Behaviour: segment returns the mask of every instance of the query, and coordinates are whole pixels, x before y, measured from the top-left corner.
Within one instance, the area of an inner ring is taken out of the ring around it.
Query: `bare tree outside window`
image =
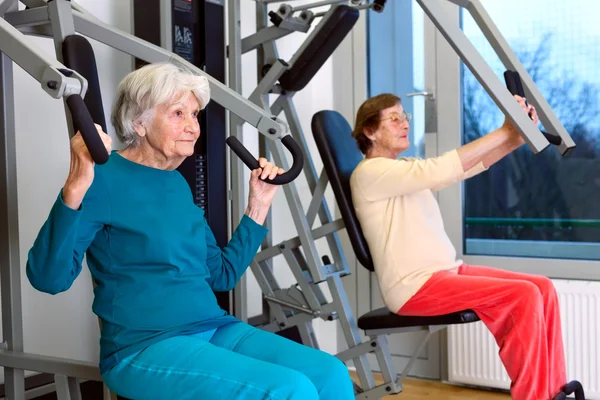
[[[600,242],[600,226],[596,223],[600,217],[600,85],[595,82],[585,81],[560,65],[552,57],[554,38],[550,32],[541,37],[534,51],[528,51],[513,44],[513,49],[563,125],[576,142],[578,148],[570,155],[564,158],[552,146],[535,156],[527,146],[523,146],[496,166],[485,173],[471,179],[465,183],[465,237],[469,238],[580,242]],[[463,138],[465,143],[474,140],[501,125],[504,116],[470,71],[465,67],[463,73]],[[491,65],[502,77],[503,67],[498,60],[498,65]]]

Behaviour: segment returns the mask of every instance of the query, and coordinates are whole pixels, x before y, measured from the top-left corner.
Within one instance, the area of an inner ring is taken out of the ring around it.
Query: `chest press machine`
[[[239,27],[239,0],[229,0],[229,36],[230,84],[239,89],[241,84],[239,77],[242,53],[257,50],[259,82],[249,99],[276,116],[284,114],[292,135],[300,145],[305,157],[304,172],[312,197],[307,209],[301,206],[295,181],[283,188],[299,236],[276,244],[269,243],[257,255],[250,267],[262,290],[267,312],[254,319],[256,325],[274,332],[296,327],[304,344],[318,347],[311,321],[317,317],[328,321],[338,320],[348,349],[336,355],[344,362],[353,361],[360,383],[355,385],[356,399],[375,399],[402,391],[402,384],[431,335],[449,325],[474,322],[480,320],[472,310],[431,317],[399,316],[384,308],[371,311],[355,319],[341,280],[350,272],[337,232],[345,227],[357,260],[370,271],[374,271],[372,260],[353,208],[349,183],[350,175],[362,158],[351,135],[352,130],[345,118],[335,111],[322,111],[314,115],[311,126],[313,137],[323,164],[323,171],[317,171],[293,103],[293,95],[304,88],[351,30],[359,17],[359,10],[369,8],[383,13],[386,1],[321,1],[296,7],[284,3],[275,11],[268,12],[268,4],[283,2],[278,0],[256,0],[257,24],[255,34],[241,39]],[[478,0],[447,0],[469,11],[508,70],[522,79],[519,92],[508,78],[509,92],[459,27],[448,19],[438,0],[416,0],[419,5],[500,108],[517,127],[532,151],[537,154],[553,143],[564,157],[575,148],[575,144]],[[423,331],[424,337],[401,374],[397,373],[386,339],[387,334]],[[311,24],[318,18],[319,22],[289,61],[280,60],[275,41],[293,32],[308,32]],[[298,283],[288,288],[281,288],[273,272],[272,258],[282,255]],[[540,119],[549,133],[540,131],[522,111],[511,95],[522,94],[536,107]],[[342,218],[334,221],[324,194],[330,183]],[[285,165],[285,156],[277,146],[268,147],[261,140],[260,149],[263,156],[271,153],[277,165]],[[376,386],[369,361],[376,361],[383,376],[384,383]],[[320,256],[314,242],[325,237],[331,254]],[[327,301],[320,287],[320,283],[327,283],[333,301]],[[241,129],[234,119],[230,127],[232,136]],[[328,11],[312,12],[312,8],[331,5]],[[278,95],[273,103],[269,104],[269,95]],[[360,329],[369,337],[366,341],[361,338]],[[313,228],[318,217],[321,226]],[[367,358],[373,352],[376,360]]]
[[[70,133],[79,128],[97,163],[104,163],[107,157],[93,127],[93,121],[105,126],[93,56],[86,41],[77,32],[148,62],[174,62],[207,77],[211,86],[213,100],[230,110],[230,137],[227,142],[248,166],[255,166],[257,161],[238,144],[243,123],[247,122],[261,132],[261,154],[271,153],[277,164],[287,169],[288,163],[282,146],[288,147],[293,157],[293,165],[285,175],[278,177],[278,183],[290,183],[283,187],[298,234],[295,238],[263,248],[250,266],[262,289],[270,313],[262,328],[276,332],[296,325],[304,344],[318,347],[312,327],[312,319],[339,320],[348,349],[337,355],[341,360],[354,362],[360,381],[356,388],[356,399],[373,399],[402,391],[402,381],[431,334],[449,324],[471,322],[479,319],[470,311],[435,317],[400,317],[384,309],[375,310],[355,320],[340,278],[350,273],[337,233],[345,225],[358,260],[372,272],[373,267],[367,247],[352,209],[347,180],[358,158],[356,148],[347,140],[348,124],[341,116],[326,112],[317,114],[313,120],[313,133],[325,168],[318,176],[292,101],[295,93],[302,90],[350,31],[359,17],[359,10],[366,8],[383,11],[385,0],[341,0],[321,1],[298,7],[283,5],[275,12],[267,13],[267,5],[278,0],[257,0],[257,33],[242,40],[240,32],[240,0],[229,0],[229,88],[174,54],[104,24],[75,3],[64,0],[20,0],[28,9],[17,12],[17,0],[0,0],[1,103],[4,118],[0,127],[0,210],[6,223],[0,224],[0,265],[2,269],[2,303],[4,350],[0,350],[0,365],[4,367],[7,398],[24,400],[23,371],[30,370],[54,374],[59,399],[81,399],[77,379],[101,380],[97,368],[91,364],[24,353],[21,308],[18,233],[13,92],[11,60],[23,67],[51,97],[65,99]],[[548,146],[548,140],[528,120],[482,58],[459,29],[447,21],[436,0],[416,0],[500,107],[518,127],[530,147],[537,153]],[[529,101],[534,104],[547,130],[560,139],[556,142],[563,156],[573,148],[574,144],[477,0],[449,0],[469,10],[509,69],[519,72]],[[425,331],[425,337],[401,376],[397,376],[386,341],[386,334],[417,330]],[[249,101],[237,94],[241,91],[241,54],[258,50],[258,66],[262,76]],[[307,32],[316,18],[321,20],[291,60],[286,62],[278,58],[275,40],[293,32]],[[272,270],[271,258],[282,254],[299,283],[287,289],[279,287]],[[243,183],[240,162],[234,162],[231,167],[235,218],[242,206]],[[50,58],[26,40],[23,33],[51,37],[55,41],[57,58]],[[291,182],[303,170],[313,198],[305,213],[295,185]],[[330,181],[343,218],[334,221],[323,195]],[[376,387],[367,356],[374,352],[384,377],[385,383]],[[314,242],[326,237],[333,262],[327,255],[320,258]],[[326,281],[334,300],[329,303],[318,285]],[[286,125],[276,118],[282,111],[285,115],[292,136],[286,135]],[[313,13],[310,8],[332,5],[328,11]],[[268,94],[280,95],[272,105],[268,104]],[[364,330],[370,340],[362,341],[358,329]],[[317,216],[322,224],[312,229]]]

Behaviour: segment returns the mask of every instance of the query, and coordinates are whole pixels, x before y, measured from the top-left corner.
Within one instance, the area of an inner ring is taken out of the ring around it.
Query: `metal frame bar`
[[[62,358],[27,353],[17,350],[0,350],[0,366],[22,370],[29,370],[38,372],[63,375],[86,380],[102,381],[97,365],[92,363]]]
[[[75,28],[73,22],[73,18],[71,4],[66,1],[51,1],[47,7],[48,15],[50,19],[50,23],[53,41],[54,41],[56,58],[61,63],[63,63],[62,44],[67,37],[75,34]],[[65,100],[63,100],[63,105],[64,107],[69,137],[73,137],[75,131],[72,118],[71,113]],[[80,82],[84,88],[83,92],[87,91],[87,81],[80,77]]]
[[[362,342],[356,320],[349,302],[342,282],[338,273],[329,277],[327,281],[334,303],[338,312],[338,318],[347,344],[350,348],[358,346]],[[366,353],[353,358],[354,364],[359,378],[362,385],[367,385],[371,388],[374,384],[374,378],[370,368]]]
[[[292,8],[292,11],[295,12],[328,5],[333,5],[343,3],[347,3],[347,0],[321,0],[323,1],[319,1],[298,6]]]
[[[20,265],[19,242],[18,205],[17,174],[14,97],[13,66],[11,59],[7,55],[0,53],[0,206],[0,259],[2,322],[4,347],[10,351],[23,352],[23,331]],[[24,400],[24,371],[8,367],[4,367],[4,379],[7,397],[14,400]],[[4,0],[3,7],[10,11],[17,8],[17,0]]]
[[[159,6],[160,8],[159,15],[160,13],[160,21],[161,27],[171,27],[172,23],[172,11],[171,6],[172,0],[160,0]],[[161,29],[161,37],[160,41],[161,47],[169,51],[172,51],[172,29]]]
[[[44,7],[48,5],[47,0],[16,0],[19,1],[31,9],[33,8]]]
[[[264,5],[276,3],[291,2],[298,1],[300,0],[255,0],[256,3],[264,4]],[[369,3],[369,0],[350,0],[350,3],[354,6],[361,6],[365,4]],[[324,5],[338,3],[341,1],[339,0],[323,0],[328,2],[324,4],[319,4],[320,5]],[[319,3],[313,3],[309,4],[310,7],[314,7],[316,6],[314,5]],[[348,2],[348,0],[343,0],[344,2]]]
[[[242,54],[240,8],[241,7],[240,0],[228,0],[228,6],[229,52],[228,59],[229,63],[228,68],[228,81],[230,89],[238,94],[242,92],[241,64]],[[229,164],[229,173],[230,179],[231,197],[230,228],[240,220],[244,214],[244,199],[245,195],[244,174],[244,165],[238,160],[231,157]],[[239,281],[233,292],[234,315],[242,321],[248,321],[248,315],[246,301],[247,292],[246,283],[247,279],[245,273]],[[229,136],[237,138],[241,142],[243,142],[243,129],[242,131],[243,120],[233,113],[227,110],[229,125]]]
[[[276,320],[277,327],[274,331],[278,330],[287,326],[291,325],[282,306],[285,302],[282,303],[268,300],[269,299],[278,299],[276,293],[281,290],[275,278],[269,265],[264,261],[259,263],[255,259],[251,265],[251,269],[258,282],[266,301],[269,305],[269,309],[272,319]]]
[[[288,202],[294,223],[298,232],[298,236],[306,258],[308,262],[308,266],[311,273],[312,277],[315,282],[320,282],[325,281],[326,277],[321,268],[321,264],[318,251],[317,251],[314,239],[311,235],[311,230],[303,210],[302,204],[297,190],[294,183],[283,186],[286,198]],[[287,162],[281,145],[277,143],[270,148],[276,164],[282,166],[285,170]]]
[[[281,19],[277,25],[280,29],[281,28],[288,30],[301,32],[305,33],[309,30],[311,25],[314,18],[314,14],[310,11],[305,12],[299,17],[294,16],[295,10],[290,6],[285,4],[280,6],[278,10],[274,11]],[[257,4],[257,8],[264,8],[264,5]]]
[[[40,7],[28,9],[20,11],[10,12],[4,15],[5,20],[15,28],[19,28],[27,26],[36,26],[40,25],[49,24],[50,20],[48,6],[43,6],[45,7]]]
[[[521,109],[509,92],[458,25],[454,24],[444,12],[438,0],[416,0],[426,14],[465,64],[471,71],[498,106],[517,128],[532,151],[537,154],[549,146],[549,142]],[[561,154],[566,155],[575,147],[575,143],[558,120],[548,104],[543,98],[530,77],[495,25],[478,0],[447,0],[453,3],[465,8],[469,11],[506,67],[517,71],[521,76],[527,95],[531,97],[531,103],[535,105],[541,120],[548,131],[560,136],[563,143],[558,147]]]
[[[296,31],[287,29],[274,26],[272,26],[262,29],[256,33],[249,36],[241,40],[242,46],[242,54],[255,50],[263,44],[267,42],[274,41],[286,36]]]
[[[62,46],[63,41],[69,36],[75,34],[75,29],[73,21],[71,4],[67,1],[53,1],[48,4],[48,13],[50,20],[55,47],[56,58],[58,62],[63,63]]]
[[[284,251],[283,255],[286,261],[297,281],[298,285],[301,289],[305,300],[310,310],[316,315],[320,315],[322,308],[322,304],[319,300],[314,292],[319,288],[311,284],[312,282],[306,278],[303,272],[306,270],[306,263],[298,248],[290,250]]]
[[[10,351],[23,352],[23,331],[20,265],[19,242],[18,204],[17,175],[14,96],[13,69],[12,60],[6,55],[0,52],[0,207],[0,244],[0,275],[2,318],[4,347]],[[11,399],[18,400],[24,400],[24,371],[9,367],[4,367],[4,379],[7,396]],[[4,0],[1,7],[5,11],[17,10],[17,0]]]
[[[80,388],[77,379],[63,375],[56,374],[54,378],[55,378],[55,383],[57,398],[65,400],[82,400]]]
[[[282,138],[287,132],[284,124],[279,121],[273,120],[270,114],[252,103],[236,92],[181,57],[170,52],[103,23],[89,14],[73,10],[73,18],[76,31],[116,49],[151,63],[164,62],[170,62],[182,65],[194,72],[207,78],[211,89],[211,99],[224,107],[257,129],[261,133],[270,139],[274,140]]]
[[[479,0],[469,0],[464,8],[468,10],[477,24],[484,34],[507,69],[513,70],[518,72],[522,81],[528,102],[535,105],[540,120],[545,127],[551,132],[561,137],[562,143],[558,146],[561,154],[566,155],[575,147],[575,143],[562,125],[537,87],[500,32],[487,12],[482,5]]]
[[[402,380],[397,380],[397,375],[395,366],[388,346],[387,337],[384,335],[376,337],[375,342],[376,346],[374,351],[383,376],[384,382],[396,383],[397,382],[401,384]],[[415,352],[411,360],[416,358],[420,350]],[[410,369],[407,365],[408,371]],[[426,338],[429,339],[429,336]],[[424,343],[421,345],[424,346]]]
[[[256,53],[257,81],[261,80],[264,73],[266,65],[271,63],[276,64],[275,67],[283,72],[282,65],[278,62],[274,46],[267,46],[274,41],[267,41],[266,44],[258,47]],[[279,322],[280,326],[284,326],[288,323],[286,316],[290,314],[289,310],[286,312],[281,306],[272,302],[270,304],[266,297],[263,297],[261,318],[267,321],[273,319]],[[268,12],[267,8],[257,3],[255,6],[255,18],[256,32],[263,31],[268,28],[269,23]],[[273,226],[272,209],[269,209],[264,224],[268,231],[261,245],[261,250],[273,246]],[[273,265],[272,260],[266,260],[260,263],[263,271],[269,278],[269,282],[277,294],[281,291],[273,273]],[[259,136],[258,145],[259,156],[270,160],[271,156],[269,151],[269,147],[264,139]],[[265,104],[268,104],[268,95],[263,95],[260,92],[255,99],[250,94],[249,99],[260,106],[266,109]],[[270,49],[274,51],[271,53],[265,49]],[[267,72],[274,73],[271,70]]]
[[[42,87],[48,94],[54,98],[59,98],[72,93],[76,93],[84,96],[87,89],[87,81],[74,71],[73,78],[67,77],[60,72],[59,69],[68,69],[54,58],[49,57],[40,48],[29,41],[26,38],[18,29],[2,18],[0,18],[0,50],[13,61],[19,65],[29,74],[40,83]],[[56,85],[52,87],[48,85],[48,81],[55,81]]]
[[[6,12],[10,10],[13,6],[14,0],[0,0],[0,16],[5,15]]]
[[[255,260],[262,261],[272,258],[283,253],[283,248],[293,248],[300,247],[301,245],[300,237],[298,236],[263,250],[256,255]],[[314,240],[316,240],[326,236],[344,228],[342,218],[315,229],[310,232]]]
[[[292,136],[301,147],[305,156],[304,171],[306,180],[313,195],[318,194],[320,189],[318,188],[319,180],[319,175],[310,155],[310,150],[302,129],[299,118],[292,100],[294,93],[286,95],[279,96],[284,99],[274,105],[281,105],[289,125]],[[339,271],[349,274],[350,272],[338,235],[334,232],[333,234],[327,236],[328,245],[335,264]],[[319,219],[322,225],[325,226],[333,221],[327,202],[323,195],[318,212]],[[308,229],[314,222],[310,220],[308,212],[305,216],[307,221]],[[311,272],[313,275],[313,279],[317,280],[317,276],[314,271],[317,267],[313,265]],[[274,109],[276,112],[281,110]]]
[[[267,110],[269,110],[268,101],[268,94],[279,79],[288,69],[288,66],[283,63],[279,60],[278,60],[273,63],[269,70],[249,97],[249,100]]]
[[[324,203],[324,199],[325,191],[327,187],[328,183],[328,178],[325,169],[323,169],[320,176],[317,184],[313,193],[313,197],[310,203],[306,213],[308,225],[312,227],[318,212],[320,208]]]

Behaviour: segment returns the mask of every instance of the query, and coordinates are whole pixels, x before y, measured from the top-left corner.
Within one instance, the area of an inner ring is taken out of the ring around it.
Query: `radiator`
[[[559,296],[563,334],[567,364],[567,379],[577,379],[583,383],[586,394],[586,398],[600,400],[600,282],[588,282],[556,280],[554,283]],[[450,326],[448,332],[449,381],[454,383],[504,389],[508,389],[511,383],[498,355],[498,347],[493,337],[482,322],[470,324]]]

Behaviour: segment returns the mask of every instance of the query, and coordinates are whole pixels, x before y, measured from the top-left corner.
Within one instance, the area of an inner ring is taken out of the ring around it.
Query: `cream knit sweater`
[[[409,158],[395,159],[381,158],[365,159],[361,161],[353,173],[350,182],[354,206],[364,235],[368,243],[384,302],[391,311],[396,312],[414,295],[436,271],[453,269],[461,265],[462,261],[456,259],[456,252],[445,231],[439,207],[432,191],[439,190],[486,170],[482,162],[465,173],[457,152],[453,150],[435,158],[421,159]]]

